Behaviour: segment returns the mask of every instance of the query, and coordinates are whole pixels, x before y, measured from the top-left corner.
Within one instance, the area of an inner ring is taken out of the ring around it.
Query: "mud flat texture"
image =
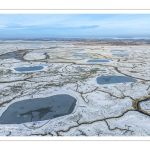
[[[17,40],[9,41],[0,41],[0,135],[3,136],[114,136],[150,136],[150,50],[150,40],[132,40],[128,39],[126,40],[64,40],[30,41]],[[107,62],[103,61],[96,61],[88,62],[88,60],[108,60]],[[19,71],[14,68],[24,69]],[[47,98],[52,98],[51,103]],[[105,84],[101,84],[101,78]],[[37,66],[41,68],[33,68]],[[126,57],[122,55],[127,54]]]

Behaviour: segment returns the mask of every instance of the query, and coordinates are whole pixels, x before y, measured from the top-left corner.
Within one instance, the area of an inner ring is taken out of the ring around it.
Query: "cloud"
[[[0,29],[4,29],[8,26],[5,25],[0,25]]]
[[[80,26],[76,28],[85,29],[91,29],[98,28],[100,26],[98,25],[93,25],[89,26]]]
[[[2,33],[13,34],[11,35],[17,36],[13,33],[26,34],[30,35],[35,34],[36,34],[40,36],[56,34],[59,36],[60,35],[66,35],[70,36],[77,35],[86,35],[88,36],[95,35],[99,36],[104,35],[108,36],[110,35],[141,34],[146,34],[144,33],[150,34],[150,15],[144,15],[116,14],[118,15],[112,14],[59,14],[26,14],[22,15],[22,14],[15,15],[11,14],[13,15],[0,15],[0,36],[2,37]]]

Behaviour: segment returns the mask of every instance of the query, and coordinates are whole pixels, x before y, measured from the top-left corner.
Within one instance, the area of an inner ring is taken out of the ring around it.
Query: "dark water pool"
[[[119,83],[132,82],[136,82],[137,80],[133,78],[125,76],[117,76],[112,75],[108,76],[101,76],[96,79],[98,84],[108,84]]]
[[[108,60],[96,59],[92,59],[90,60],[86,61],[88,62],[111,62]]]
[[[17,71],[21,72],[28,71],[32,71],[41,70],[45,67],[41,66],[32,66],[28,67],[21,67],[13,68]]]
[[[128,54],[111,54],[114,56],[124,57],[128,57],[130,55]]]
[[[76,104],[76,99],[72,97],[69,95],[62,94],[60,95],[56,95],[44,98],[39,98],[23,100],[23,101],[16,102],[10,105],[0,118],[0,124],[16,124],[28,122],[41,121],[56,118],[62,116],[67,115],[73,112],[74,109]]]

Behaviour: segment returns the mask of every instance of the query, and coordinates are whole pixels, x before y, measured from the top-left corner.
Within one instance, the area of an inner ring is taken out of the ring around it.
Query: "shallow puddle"
[[[28,67],[18,67],[13,69],[20,72],[29,71],[34,71],[41,70],[45,67],[41,66],[32,66]]]
[[[62,116],[67,115],[72,113],[75,107],[76,103],[76,99],[68,95],[62,94],[60,95],[56,95],[44,98],[39,98],[23,100],[23,101],[16,102],[10,105],[0,118],[0,124],[16,124],[28,122],[40,121],[47,120]]]
[[[128,57],[130,55],[128,54],[111,54],[114,56],[124,57]]]
[[[111,62],[109,60],[105,60],[97,59],[92,59],[87,61],[88,62]]]
[[[125,76],[117,76],[112,75],[108,76],[101,76],[96,79],[98,84],[108,84],[119,83],[132,82],[136,82],[137,80],[133,78]]]

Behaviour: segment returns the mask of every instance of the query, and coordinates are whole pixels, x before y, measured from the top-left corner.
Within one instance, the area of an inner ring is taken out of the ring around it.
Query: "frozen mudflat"
[[[123,44],[123,40],[119,41],[90,41],[72,41],[74,40],[66,41],[21,41],[1,41],[0,44],[0,135],[3,136],[150,136],[150,49],[149,41],[141,40],[132,40],[127,39]],[[109,60],[109,62],[88,62],[88,60]],[[129,54],[124,57],[117,56],[113,56],[113,54]],[[102,79],[106,84],[98,84],[97,79]],[[13,68],[22,69],[17,71]],[[43,68],[32,68],[40,66]],[[75,58],[74,54],[78,54]]]

